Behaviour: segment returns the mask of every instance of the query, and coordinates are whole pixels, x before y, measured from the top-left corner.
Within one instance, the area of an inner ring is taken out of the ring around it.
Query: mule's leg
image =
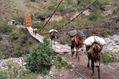
[[[91,59],[91,63],[92,71],[92,75],[94,75],[94,59]]]
[[[78,61],[80,61],[80,58],[78,54]]]
[[[88,62],[87,66],[89,69],[90,66],[91,54],[89,53],[87,54],[88,58]]]
[[[80,48],[76,47],[76,59],[79,55],[78,54],[78,49]]]
[[[54,39],[54,46],[55,44],[55,40],[57,39]]]
[[[90,60],[89,57],[89,53],[87,54],[88,58],[88,62],[87,66],[89,69],[89,64]]]
[[[74,47],[75,46],[71,45],[71,48],[72,58],[74,54]]]
[[[77,57],[79,62],[80,60],[80,55],[78,51],[78,49],[80,48],[76,47],[76,59]]]
[[[97,66],[98,75],[98,79],[102,79],[100,77],[100,66]]]
[[[52,45],[52,39],[51,41],[51,47]]]

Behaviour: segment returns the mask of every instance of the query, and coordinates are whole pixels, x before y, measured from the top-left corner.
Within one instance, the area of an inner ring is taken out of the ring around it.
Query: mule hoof
[[[89,68],[89,65],[86,66]]]
[[[78,56],[78,62],[80,62],[80,58]]]
[[[92,73],[91,76],[94,76],[96,74]]]

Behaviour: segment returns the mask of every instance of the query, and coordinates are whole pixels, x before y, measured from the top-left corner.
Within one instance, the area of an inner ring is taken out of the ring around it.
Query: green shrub
[[[18,24],[22,24],[22,26],[25,22],[25,18],[20,16],[16,17],[13,17],[13,18],[16,22]]]
[[[61,4],[57,10],[57,11],[62,12],[66,10],[66,9],[65,5]]]
[[[55,59],[54,58],[55,63],[53,64],[57,67],[55,68],[61,69],[62,67],[71,68],[71,67],[65,60],[64,61],[60,55],[57,55]]]
[[[0,51],[0,59],[2,59],[2,57],[4,54],[4,53]]]
[[[23,28],[20,28],[18,31],[19,33],[24,35],[28,34],[27,30]]]
[[[105,0],[97,0],[93,5],[93,6],[97,7],[101,8],[100,7],[104,5],[109,1]]]
[[[7,33],[12,32],[15,28],[15,26],[10,26],[5,22],[3,23],[1,23],[0,26],[0,33]]]
[[[18,39],[20,34],[17,32],[11,32],[11,34],[10,35],[13,40],[17,40]]]
[[[102,56],[102,61],[103,63],[107,63],[116,62],[118,60],[116,58],[112,57],[109,56],[107,52],[104,52]]]
[[[78,0],[78,5],[82,7],[83,6],[84,7],[88,5],[92,0]]]
[[[37,22],[38,23],[34,23],[32,24],[33,28],[34,28],[40,29],[41,28],[41,24]]]
[[[46,37],[44,40],[44,43],[41,43],[36,46],[31,50],[28,52],[31,53],[27,56],[26,63],[26,67],[32,71],[32,72],[41,73],[39,74],[44,75],[48,74],[49,71],[51,66],[51,56],[53,55],[53,51],[49,46],[49,41]]]
[[[78,6],[81,2],[81,0],[77,0],[77,4]]]
[[[93,13],[87,18],[92,21],[96,21],[97,20],[99,15],[97,13]]]

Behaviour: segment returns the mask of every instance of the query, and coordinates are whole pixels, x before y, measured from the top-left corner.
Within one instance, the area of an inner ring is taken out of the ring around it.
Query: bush
[[[62,67],[71,68],[71,65],[66,62],[66,61],[62,59],[60,55],[57,55],[55,59],[54,58],[55,63],[54,63],[56,67],[56,68],[61,69]]]
[[[12,31],[13,29],[14,31],[15,26],[10,26],[5,22],[3,23],[1,23],[0,26],[0,33],[7,33]]]
[[[28,52],[31,53],[27,56],[26,63],[26,67],[32,71],[32,72],[41,73],[39,74],[44,75],[48,74],[49,71],[51,66],[51,56],[53,55],[53,51],[49,46],[49,40],[46,38],[45,38],[43,43],[41,43],[36,46],[31,50]]]
[[[20,28],[19,31],[19,33],[24,35],[28,34],[27,30],[23,28]]]
[[[116,58],[112,57],[109,56],[107,52],[104,52],[102,56],[102,61],[103,63],[107,63],[116,62],[118,60]]]
[[[22,24],[22,26],[25,22],[25,18],[20,16],[16,17],[13,17],[13,18],[16,22],[18,24]]]
[[[57,10],[57,11],[62,12],[66,10],[66,9],[65,5],[61,4]]]
[[[81,0],[77,0],[77,4],[78,6],[81,2]]]
[[[38,23],[34,23],[32,24],[33,28],[34,28],[40,29],[41,28],[40,23],[36,22]]]
[[[89,20],[94,21],[98,19],[98,14],[96,13],[92,13],[88,18]]]
[[[90,0],[78,0],[78,3],[77,4],[84,7],[87,5],[92,1]]]
[[[104,5],[109,1],[106,0],[97,0],[94,4],[93,6],[99,8]]]
[[[20,34],[17,32],[11,32],[11,34],[10,35],[12,40],[17,40],[18,39]]]

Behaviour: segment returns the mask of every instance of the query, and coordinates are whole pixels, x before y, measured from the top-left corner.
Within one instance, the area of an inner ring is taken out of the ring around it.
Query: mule
[[[90,63],[90,59],[91,61],[92,75],[94,75],[94,68],[95,64],[98,72],[98,79],[100,79],[100,63],[102,56],[102,51],[101,53],[103,46],[96,42],[95,42],[90,46],[86,46],[86,50],[88,50],[87,57],[88,55],[88,62],[87,67],[91,66],[90,65],[89,61]]]
[[[56,37],[56,31],[54,31],[50,32],[50,34],[51,44],[51,46],[53,41],[54,41],[54,45],[55,45]]]
[[[33,33],[36,35],[38,33],[38,29],[36,27],[34,30],[33,28]]]
[[[77,33],[75,36],[71,37],[71,48],[72,58],[74,54],[75,53],[74,48],[76,48],[76,53],[75,57],[78,58],[78,62],[79,60],[79,56],[78,52],[79,48],[82,48],[83,46],[83,40]]]

